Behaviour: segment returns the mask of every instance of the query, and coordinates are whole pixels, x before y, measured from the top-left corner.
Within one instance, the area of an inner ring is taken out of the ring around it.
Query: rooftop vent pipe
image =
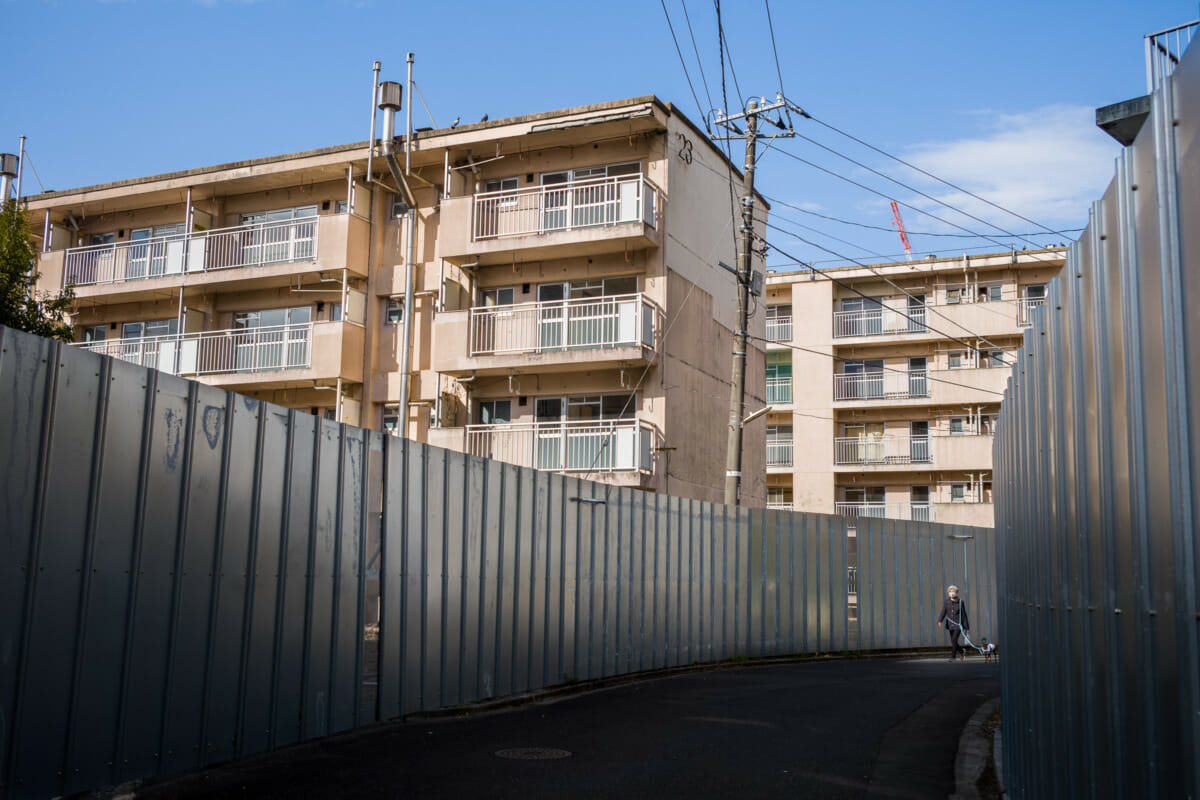
[[[10,153],[4,153],[0,155],[0,203],[6,202],[11,197],[13,181],[17,177],[19,161],[18,156]]]

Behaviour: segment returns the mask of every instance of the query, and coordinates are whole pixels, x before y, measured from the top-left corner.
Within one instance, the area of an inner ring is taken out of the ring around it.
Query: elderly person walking
[[[941,613],[938,620],[939,628],[944,622],[950,635],[952,650],[949,660],[954,662],[961,651],[965,661],[965,649],[960,644],[960,637],[963,632],[971,629],[964,601],[958,596],[958,587],[952,584],[946,588],[948,596],[944,599]]]

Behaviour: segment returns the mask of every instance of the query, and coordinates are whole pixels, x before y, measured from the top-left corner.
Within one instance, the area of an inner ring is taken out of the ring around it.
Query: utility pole
[[[768,105],[764,99],[750,98],[743,112],[732,115],[721,114],[714,122],[732,134],[713,138],[721,140],[745,139],[746,147],[741,204],[741,233],[736,269],[722,263],[722,267],[733,273],[737,280],[737,320],[734,337],[724,504],[736,506],[740,501],[743,429],[748,419],[744,418],[745,404],[745,380],[749,317],[749,304],[753,283],[752,257],[754,238],[754,184],[756,161],[756,143],[758,138],[774,138],[794,136],[789,114],[787,126],[778,115],[774,120],[765,114],[777,110],[804,112],[777,93],[775,102]],[[764,135],[759,133],[760,117],[778,128],[780,132]],[[745,119],[746,131],[742,132],[734,122],[739,119]]]

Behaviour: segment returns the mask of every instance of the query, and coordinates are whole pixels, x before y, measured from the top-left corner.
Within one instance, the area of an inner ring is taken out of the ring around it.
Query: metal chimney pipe
[[[13,182],[18,173],[19,159],[17,155],[9,153],[2,153],[0,156],[0,203],[5,203],[9,200],[12,193]]]
[[[373,181],[373,157],[376,145],[376,133],[377,129],[376,122],[376,103],[378,98],[379,80],[379,76],[381,68],[381,62],[373,61],[373,87],[371,121],[371,130],[368,144],[367,181]]]

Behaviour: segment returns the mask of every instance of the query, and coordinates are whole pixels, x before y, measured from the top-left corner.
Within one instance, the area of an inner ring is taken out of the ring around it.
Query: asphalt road
[[[828,661],[726,669],[679,675],[560,698],[550,702],[459,718],[386,724],[214,768],[140,789],[138,800],[177,798],[367,798],[379,797],[480,798],[793,797],[842,798],[883,797],[944,798],[954,791],[953,766],[961,731],[976,708],[999,693],[998,666],[975,659],[963,664],[930,658]],[[569,751],[565,758],[528,760],[499,757],[496,752],[516,748],[547,748]]]

